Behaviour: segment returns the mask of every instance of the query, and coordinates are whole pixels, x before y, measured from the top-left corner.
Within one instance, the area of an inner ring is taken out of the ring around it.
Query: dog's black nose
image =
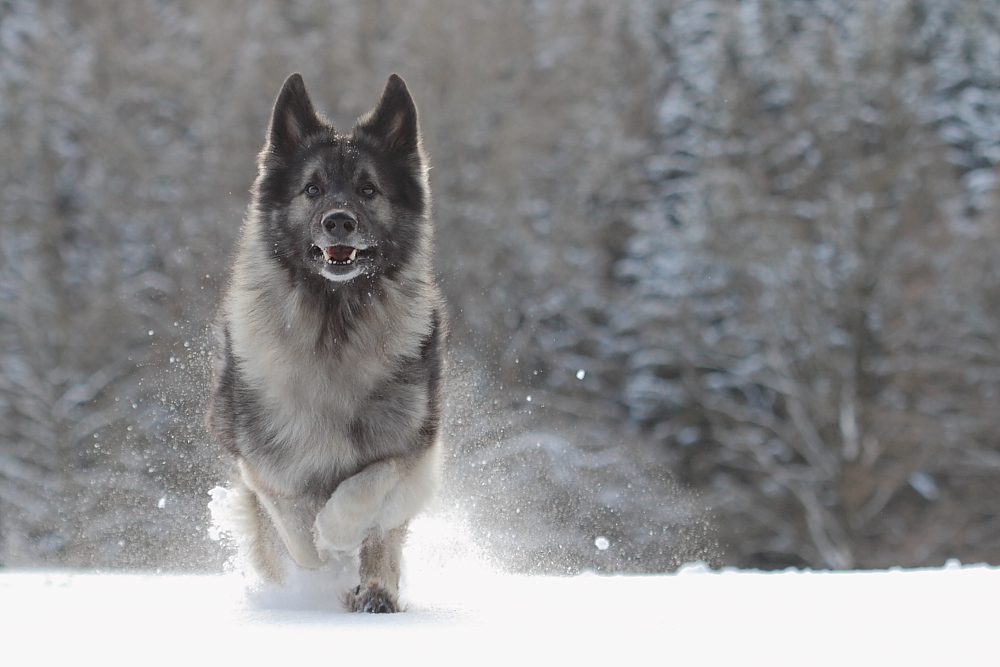
[[[323,228],[330,232],[336,232],[338,229],[348,233],[353,232],[357,226],[357,219],[352,212],[344,210],[338,210],[326,214],[322,220],[322,224]]]

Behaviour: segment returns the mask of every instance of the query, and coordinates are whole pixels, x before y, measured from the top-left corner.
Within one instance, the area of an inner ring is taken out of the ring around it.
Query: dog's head
[[[296,73],[287,78],[275,103],[264,148],[261,153],[253,203],[261,229],[260,237],[272,259],[291,272],[296,280],[321,281],[328,289],[350,284],[368,284],[380,276],[395,277],[425,246],[430,206],[426,163],[421,147],[416,107],[402,78],[391,74],[376,108],[359,119],[350,135],[341,135],[314,110],[301,76]]]

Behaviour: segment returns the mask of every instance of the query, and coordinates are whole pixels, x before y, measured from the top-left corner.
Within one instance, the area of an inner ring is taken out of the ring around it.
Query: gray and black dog
[[[236,460],[231,486],[253,565],[267,580],[282,581],[286,551],[299,566],[316,569],[334,552],[359,552],[361,585],[345,594],[345,606],[352,611],[397,612],[401,552],[408,524],[433,495],[438,480],[445,311],[433,270],[431,200],[415,105],[402,78],[392,74],[375,109],[358,120],[350,135],[341,135],[315,111],[298,73],[285,80],[274,108],[216,329],[218,342],[207,422],[210,433]]]

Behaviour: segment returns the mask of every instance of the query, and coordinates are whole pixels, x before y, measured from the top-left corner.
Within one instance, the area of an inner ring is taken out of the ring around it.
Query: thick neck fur
[[[244,320],[255,335],[269,338],[277,345],[295,349],[301,355],[329,355],[341,359],[346,353],[367,351],[385,359],[417,355],[415,341],[422,341],[430,331],[431,317],[435,304],[428,294],[436,295],[429,269],[429,239],[420,239],[418,250],[422,261],[411,262],[391,279],[383,276],[362,276],[349,283],[333,284],[319,276],[309,280],[296,281],[263,251],[258,222],[251,219],[245,226],[233,272],[233,281],[226,307],[229,317]]]

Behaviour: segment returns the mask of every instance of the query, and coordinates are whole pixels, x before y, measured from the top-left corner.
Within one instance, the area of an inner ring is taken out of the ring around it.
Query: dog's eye
[[[377,191],[373,184],[369,183],[365,183],[360,189],[361,193],[366,197],[373,197]]]
[[[314,197],[320,194],[320,188],[316,185],[311,183],[306,186],[305,191],[306,194],[311,197]]]

